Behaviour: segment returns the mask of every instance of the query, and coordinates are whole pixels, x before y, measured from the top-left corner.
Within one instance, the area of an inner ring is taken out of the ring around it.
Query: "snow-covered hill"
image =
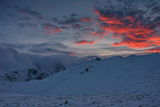
[[[0,69],[1,73],[4,72],[8,72],[13,71],[19,69],[31,68],[34,67],[34,66],[31,60],[28,56],[21,54],[20,54],[15,50],[11,48],[0,47]]]
[[[33,55],[19,53],[17,50],[0,46],[0,80],[9,81],[16,81],[20,82],[34,80],[34,79],[38,79],[40,80],[58,72],[62,71],[69,67],[75,65],[73,64],[80,63],[82,60],[79,58],[74,56],[62,55],[47,56]]]
[[[92,61],[82,64],[77,65],[71,68],[64,71],[65,72],[60,72],[43,80],[39,81],[38,80],[32,81],[25,83],[7,83],[8,87],[4,83],[0,86],[3,91],[15,92],[20,93],[36,95],[85,95],[106,94],[110,94],[110,95],[114,94],[141,93],[155,93],[160,91],[160,54],[150,54],[152,55],[148,55],[134,56],[134,55],[123,58],[124,57],[113,57],[108,59],[104,59],[99,61]]]

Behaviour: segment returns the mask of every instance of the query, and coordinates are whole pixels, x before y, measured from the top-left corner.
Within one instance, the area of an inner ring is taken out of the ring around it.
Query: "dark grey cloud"
[[[18,44],[14,43],[16,44],[12,43],[13,44],[9,43],[1,43],[0,46],[6,47],[9,48],[13,48],[21,51],[25,50],[29,52],[37,52],[38,54],[38,51],[42,51],[47,52],[48,49],[48,52],[52,50],[49,49],[57,50],[61,49],[65,49],[69,48],[65,45],[61,43],[53,41],[54,42],[50,42],[38,43],[30,43]]]
[[[52,28],[59,28],[56,24],[46,23],[42,23],[41,26],[43,28],[47,27]]]
[[[39,48],[37,47],[44,48],[52,48],[50,47],[55,48],[62,48],[60,49],[64,48],[63,49],[69,48],[67,46],[61,43],[53,41],[54,42],[47,42],[34,44],[33,43],[32,48]]]
[[[27,27],[34,27],[35,28],[39,26],[35,23],[29,22],[20,22],[22,23],[18,23],[18,26],[22,28]]]
[[[58,54],[56,53],[61,54],[71,55],[75,52],[66,51],[63,51],[58,49],[50,48],[39,48],[38,46],[38,49],[30,49],[30,52],[41,54],[45,54],[50,53],[55,54],[53,53]]]
[[[13,49],[18,50],[16,51],[23,52],[33,54],[41,54],[45,55],[46,53],[46,55],[51,54],[62,54],[71,55],[75,55],[79,54],[74,52],[70,51],[65,50],[67,51],[63,50],[68,48],[68,47],[62,44],[57,42],[52,42],[54,43],[46,43],[30,44],[19,44],[21,45],[16,44],[2,43],[0,45],[2,47]]]
[[[45,18],[43,16],[40,12],[26,8],[16,7],[17,12],[23,15],[29,16],[34,18],[42,20],[43,19]]]
[[[94,26],[91,26],[93,21],[92,18],[86,16],[84,17],[77,15],[79,14],[73,13],[62,17],[46,18],[46,17],[41,15],[39,12],[24,8],[16,7],[17,12],[23,15],[18,16],[19,18],[18,26],[21,27],[35,27],[33,28],[40,26],[38,27],[46,33],[49,34],[54,34],[58,32],[61,32],[66,30],[71,29],[77,32],[78,31],[83,32],[81,33],[88,32],[89,32],[94,29]],[[34,21],[33,18],[40,19],[42,19],[39,21]]]
[[[71,28],[75,30],[78,29],[82,28],[82,25],[78,24],[73,24],[72,23]]]
[[[58,43],[54,42],[52,43],[46,43],[36,44],[32,45],[29,49],[29,52],[39,54],[47,54],[49,53],[54,54],[58,54],[56,53],[60,54],[73,55],[77,54],[76,53],[71,51],[67,51],[68,48],[70,48],[66,46],[61,43]]]
[[[21,21],[30,21],[31,19],[31,17],[27,16],[20,16],[19,19]]]
[[[79,21],[77,17],[77,15],[70,15],[68,16],[64,16],[61,18],[54,17],[53,16],[52,21],[60,25],[69,25],[75,23],[77,23]]]
[[[71,18],[72,17],[78,16],[78,14],[74,13],[70,14]]]
[[[63,16],[62,18],[55,18],[57,17],[52,18],[52,21],[57,24],[61,26],[61,28],[62,28],[66,29],[71,28],[75,30],[79,30],[91,24],[92,22],[92,18],[88,17],[81,17],[77,14],[75,13],[73,13],[67,16]]]
[[[53,18],[53,21],[59,24],[65,25],[63,24],[68,25],[74,24],[77,23],[75,24],[80,23],[86,24],[87,21],[88,23],[92,22],[92,18],[88,17],[81,17],[75,14],[71,14],[70,16],[62,16],[64,17],[60,20],[56,19],[58,18]]]

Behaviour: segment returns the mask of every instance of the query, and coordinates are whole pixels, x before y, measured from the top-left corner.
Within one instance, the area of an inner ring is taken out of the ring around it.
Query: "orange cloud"
[[[160,46],[160,36],[156,34],[156,30],[150,27],[150,25],[145,25],[141,22],[137,20],[132,16],[126,16],[117,18],[113,16],[109,16],[99,13],[101,12],[97,10],[93,12],[97,15],[98,15],[98,18],[101,23],[100,24],[100,29],[104,31],[104,32],[108,32],[112,33],[113,36],[112,37],[113,39],[117,39],[121,41],[117,43],[113,43],[112,46],[126,46],[130,48],[149,48],[153,46]],[[148,50],[154,52],[157,50]],[[160,52],[159,49],[158,52]]]
[[[80,45],[93,45],[97,42],[93,41],[83,40],[79,41],[76,41],[75,44]]]
[[[125,41],[121,42],[112,44],[112,46],[129,46],[131,48],[145,48],[150,46],[150,44],[146,42],[138,42],[134,41],[136,42],[132,41]]]
[[[99,16],[100,20],[106,22],[104,23],[113,24],[120,24],[120,25],[125,23],[121,22],[119,19],[109,17]]]
[[[92,19],[88,17],[84,17],[79,19],[81,20],[79,21],[84,22],[92,22]]]
[[[66,54],[72,56],[78,55],[78,53],[72,52]]]
[[[57,33],[62,32],[62,29],[57,27],[56,28],[47,26],[44,27],[44,28],[47,34],[53,34]]]

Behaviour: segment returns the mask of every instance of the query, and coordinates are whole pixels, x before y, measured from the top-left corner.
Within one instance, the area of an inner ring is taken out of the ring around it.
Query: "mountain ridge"
[[[159,57],[160,59],[160,54],[149,54],[151,55],[146,55],[134,56],[134,55],[123,58],[124,57],[114,57],[105,59],[98,61],[92,61],[82,64],[77,65],[68,69],[63,72],[60,72],[43,80],[39,81],[37,80],[25,83],[20,83],[12,84],[12,86],[8,91],[27,94],[38,95],[80,95],[109,94],[124,94],[137,92],[138,93],[149,93],[160,92],[160,88],[159,83],[160,85],[159,77],[160,79],[160,73],[159,68],[160,62]]]

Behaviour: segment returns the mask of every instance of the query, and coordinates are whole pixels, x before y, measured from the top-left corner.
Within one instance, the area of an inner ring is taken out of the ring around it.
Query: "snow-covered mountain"
[[[19,53],[17,50],[10,48],[2,47],[1,45],[0,50],[0,80],[14,81],[20,81],[18,82],[28,81],[36,79],[40,80],[58,72],[63,71],[67,68],[74,65],[74,64],[79,63],[82,61],[80,58],[74,56],[62,55],[47,56],[33,55]]]
[[[149,54],[151,55],[146,55],[134,56],[134,55],[126,57],[114,57],[106,59],[96,61],[92,61],[81,64],[79,64],[68,69],[63,72],[60,72],[41,81],[37,80],[32,81],[25,83],[5,83],[4,82],[2,86],[0,86],[3,90],[11,92],[24,93],[24,94],[41,95],[83,95],[108,94],[106,95],[118,94],[139,93],[155,93],[160,91],[160,54]]]

